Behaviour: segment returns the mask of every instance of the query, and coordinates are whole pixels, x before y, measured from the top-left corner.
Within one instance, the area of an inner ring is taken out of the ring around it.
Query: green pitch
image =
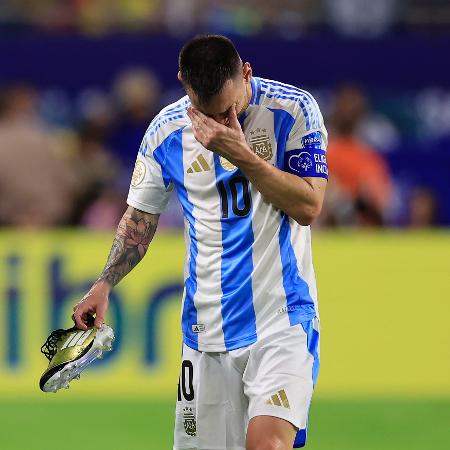
[[[170,450],[172,442],[173,404],[169,402],[131,401],[107,401],[93,400],[75,403],[61,398],[50,397],[39,401],[12,400],[0,401],[0,449],[5,450],[99,450]],[[326,401],[321,399],[315,401],[311,411],[308,450],[447,450],[450,440],[450,401],[378,400]]]

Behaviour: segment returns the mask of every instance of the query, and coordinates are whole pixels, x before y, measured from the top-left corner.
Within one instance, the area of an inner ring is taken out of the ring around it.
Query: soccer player
[[[185,280],[182,308],[183,351],[176,410],[174,449],[279,450],[305,446],[308,411],[319,367],[318,318],[315,277],[312,263],[310,224],[320,212],[327,182],[326,144],[327,134],[319,108],[311,94],[297,87],[253,76],[251,65],[242,61],[232,42],[224,36],[208,35],[197,37],[186,43],[180,52],[178,76],[188,95],[164,108],[150,124],[140,147],[128,197],[128,208],[120,222],[108,261],[99,279],[74,310],[74,319],[79,329],[86,329],[88,316],[96,313],[95,326],[101,326],[107,309],[109,292],[144,256],[156,230],[159,216],[166,206],[172,190],[176,191],[184,212],[186,247]]]

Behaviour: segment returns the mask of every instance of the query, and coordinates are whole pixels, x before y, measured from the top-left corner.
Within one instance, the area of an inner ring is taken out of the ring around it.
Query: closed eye
[[[216,114],[208,115],[207,116],[214,119],[222,119],[228,117],[231,106],[224,112]]]

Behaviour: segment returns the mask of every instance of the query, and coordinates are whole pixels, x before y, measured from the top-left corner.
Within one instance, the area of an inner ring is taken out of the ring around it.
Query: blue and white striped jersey
[[[184,341],[189,347],[203,351],[222,352],[246,346],[267,335],[310,319],[317,315],[316,283],[312,261],[310,227],[300,225],[265,200],[239,169],[220,156],[206,149],[194,138],[190,120],[185,112],[190,102],[187,96],[163,109],[149,126],[139,151],[128,197],[128,205],[146,212],[156,214],[161,213],[167,205],[171,191],[175,189],[182,206],[185,219],[186,258],[185,263],[185,285],[182,308],[182,326]],[[326,176],[325,152],[327,141],[327,134],[319,108],[311,94],[295,87],[266,79],[252,77],[252,97],[248,107],[239,119],[249,145],[257,155],[280,169],[302,176]]]

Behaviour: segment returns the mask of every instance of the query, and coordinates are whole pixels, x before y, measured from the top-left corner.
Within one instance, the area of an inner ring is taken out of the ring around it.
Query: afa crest
[[[266,161],[270,161],[273,156],[273,152],[272,147],[269,136],[266,129],[258,128],[250,132],[251,135],[250,140],[250,144],[252,149],[255,153],[258,156],[262,159]]]
[[[195,416],[192,411],[192,408],[186,406],[183,410],[183,424],[186,434],[190,436],[196,436],[196,420]]]

